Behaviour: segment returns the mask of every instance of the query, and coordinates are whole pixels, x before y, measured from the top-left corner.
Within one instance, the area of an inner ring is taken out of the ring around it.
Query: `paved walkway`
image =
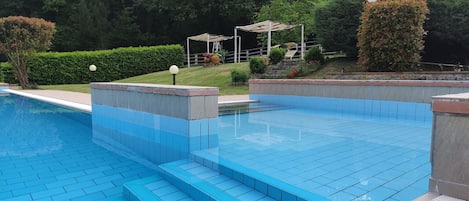
[[[20,92],[36,95],[45,97],[58,99],[71,102],[87,105],[91,105],[91,94],[86,93],[72,92],[68,91],[52,90],[17,90]],[[247,95],[232,95],[228,96],[219,96],[218,101],[220,103],[230,102],[241,101],[245,101],[249,100],[249,96]]]

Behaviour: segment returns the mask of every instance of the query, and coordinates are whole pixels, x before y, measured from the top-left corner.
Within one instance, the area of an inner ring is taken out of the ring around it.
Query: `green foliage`
[[[54,39],[52,51],[68,51],[87,50],[110,49],[119,47],[140,46],[150,46],[166,44],[175,44],[182,43],[187,37],[204,30],[225,35],[232,35],[234,26],[251,23],[251,18],[259,10],[261,6],[269,2],[269,0],[248,0],[226,1],[194,0],[179,1],[169,0],[129,0],[123,1],[107,0],[0,0],[0,16],[19,15],[40,17],[56,23],[57,27],[57,33]],[[246,39],[250,40],[244,44],[255,44],[255,38]],[[194,49],[199,48],[194,45]]]
[[[276,64],[277,64],[284,59],[286,52],[284,49],[280,48],[271,48],[269,56],[271,64],[275,65]]]
[[[323,54],[322,54],[320,49],[318,47],[314,46],[315,47],[311,47],[306,53],[304,57],[305,61],[309,63],[311,62],[323,64],[325,59]]]
[[[324,2],[327,0],[307,0],[301,1],[279,0],[271,0],[269,4],[264,4],[255,17],[254,21],[259,22],[267,20],[277,21],[294,25],[303,24],[305,29],[305,36],[309,36],[314,34],[314,15],[315,7],[322,2]],[[300,28],[294,28],[289,31],[281,31],[272,33],[272,44],[282,44],[286,42],[293,41],[300,41],[301,37],[301,32]],[[266,35],[260,35],[261,43],[266,43]]]
[[[8,62],[1,62],[0,65],[0,70],[3,75],[3,82],[13,84],[17,84],[18,82],[18,81],[15,77],[13,71],[13,69],[10,63]]]
[[[231,76],[232,84],[236,85],[238,84],[242,84],[246,83],[249,78],[249,76],[247,72],[240,70],[235,69],[231,71]]]
[[[14,74],[18,79],[20,85],[24,88],[31,88],[29,81],[29,66],[27,66],[27,56],[32,53],[40,51],[45,51],[49,49],[53,35],[55,32],[55,24],[38,18],[30,18],[19,16],[11,16],[0,19],[0,52],[6,55],[14,70]]]
[[[424,33],[423,24],[426,18],[428,11],[427,5],[425,0],[413,0],[409,1],[395,0],[387,0],[385,1],[378,1],[374,3],[366,3],[364,11],[361,17],[361,23],[358,34],[359,59],[358,63],[366,68],[370,71],[408,71],[413,69],[420,60],[420,53],[423,49],[423,37]]]
[[[253,74],[261,74],[265,72],[267,65],[264,60],[260,57],[256,56],[257,57],[251,57],[249,60],[249,67],[252,75]]]
[[[425,61],[451,63],[455,64],[459,62],[469,65],[469,17],[468,13],[469,7],[469,1],[465,0],[427,0],[430,11],[428,19],[424,26],[424,27],[427,32],[427,36],[425,38],[425,48],[423,57]]]
[[[363,9],[363,4],[364,0],[331,0],[324,4],[322,4],[316,9],[315,16],[315,23],[314,27],[316,31],[316,36],[317,40],[326,50],[333,51],[342,51],[346,53],[347,57],[352,58],[356,58],[358,54],[357,41],[357,32],[360,22],[360,16]]]
[[[111,81],[125,78],[157,71],[167,70],[172,64],[182,65],[184,58],[184,51],[181,45],[169,45],[165,46],[142,47],[136,48],[119,48],[111,50],[71,52],[61,53],[41,53],[32,55],[29,59],[28,64],[31,68],[31,80],[38,84],[44,85],[55,84],[69,84],[88,83],[91,81]],[[97,71],[93,73],[89,71],[89,65],[93,64],[97,66]]]

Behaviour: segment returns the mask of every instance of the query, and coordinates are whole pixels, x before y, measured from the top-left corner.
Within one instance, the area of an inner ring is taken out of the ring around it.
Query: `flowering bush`
[[[292,79],[296,77],[298,72],[297,73],[297,69],[295,66],[289,74],[289,78]]]

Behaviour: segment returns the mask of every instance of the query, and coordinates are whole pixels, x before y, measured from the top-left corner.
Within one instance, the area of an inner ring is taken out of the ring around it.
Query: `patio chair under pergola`
[[[235,54],[234,58],[235,62],[240,62],[239,58],[240,52],[241,47],[237,45],[237,33],[238,29],[241,30],[249,32],[262,33],[268,33],[267,50],[267,54],[271,53],[270,52],[271,46],[271,33],[275,31],[279,31],[291,29],[298,26],[301,26],[301,58],[305,57],[304,56],[304,26],[303,24],[295,25],[291,25],[267,20],[265,21],[259,22],[254,24],[242,26],[236,26],[234,30],[234,48]]]
[[[207,53],[210,53],[210,43],[219,42],[232,39],[234,38],[231,36],[216,35],[207,33],[204,33],[199,35],[188,37],[187,40],[187,57],[188,67],[190,67],[190,40],[205,42],[207,43]]]

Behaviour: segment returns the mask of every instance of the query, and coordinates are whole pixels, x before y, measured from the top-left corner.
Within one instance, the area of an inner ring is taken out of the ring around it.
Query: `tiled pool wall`
[[[429,191],[454,197],[465,200],[469,200],[469,136],[469,93],[455,94],[439,96],[434,96],[432,106],[434,114],[431,155],[432,173],[430,179]]]
[[[95,83],[91,84],[92,92],[92,109],[93,139],[98,142],[109,144],[114,147],[135,153],[156,164],[187,158],[191,151],[199,150],[218,146],[218,127],[217,123],[218,111],[217,103],[218,89],[209,87],[196,87],[149,85],[106,83]]]
[[[3,94],[9,93],[5,91],[4,90],[10,89],[9,88],[8,84],[6,84],[0,83],[0,95]]]
[[[345,114],[351,114],[366,117],[373,117],[403,120],[412,120],[428,122],[432,120],[431,103],[431,97],[437,95],[455,93],[460,93],[469,91],[469,82],[459,81],[387,81],[362,80],[258,80],[250,80],[250,99],[257,100],[264,103],[292,106],[317,110],[322,111],[330,111]]]
[[[332,98],[307,96],[281,95],[251,94],[249,99],[258,100],[263,103],[292,106],[300,108],[312,109],[316,111],[331,112],[337,114],[358,116],[357,117],[374,119],[405,120],[427,122],[431,122],[432,118],[432,114],[430,108],[430,104],[426,103],[419,103],[390,101],[378,100],[356,99]]]
[[[462,199],[469,200],[469,165],[468,161],[469,145],[469,92],[469,81],[439,81],[361,80],[250,80],[250,98],[266,103],[307,107],[315,109],[348,112],[360,114],[360,109],[365,109],[361,115],[371,114],[382,113],[392,116],[417,119],[422,117],[425,122],[431,117],[433,126],[432,133],[431,162],[432,172],[429,184],[429,191]]]

